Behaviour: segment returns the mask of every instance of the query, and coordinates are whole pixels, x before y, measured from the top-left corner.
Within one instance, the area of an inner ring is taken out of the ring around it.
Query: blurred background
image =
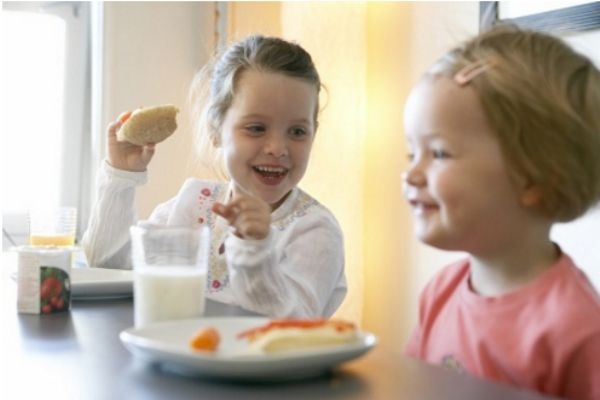
[[[27,237],[26,209],[41,204],[70,205],[79,208],[78,238],[83,233],[95,195],[95,173],[104,155],[105,127],[123,111],[143,106],[171,103],[180,107],[178,131],[172,138],[158,146],[149,170],[149,183],[138,190],[136,201],[140,218],[146,218],[156,205],[174,196],[187,176],[211,178],[212,173],[198,165],[191,138],[191,117],[187,100],[189,85],[195,72],[201,68],[220,47],[252,33],[280,36],[297,42],[311,53],[326,87],[320,124],[308,171],[300,185],[334,212],[344,230],[349,294],[338,314],[379,335],[382,346],[400,352],[416,319],[418,292],[437,269],[463,255],[431,249],[415,242],[409,212],[402,195],[400,175],[408,164],[402,121],[404,102],[409,90],[428,65],[458,42],[479,32],[480,2],[30,2],[2,2],[2,177],[3,249]],[[555,237],[588,272],[595,282],[600,282],[600,250],[596,250],[600,229],[599,212],[591,212],[585,219],[556,228]],[[591,53],[600,47],[597,31],[569,39]]]

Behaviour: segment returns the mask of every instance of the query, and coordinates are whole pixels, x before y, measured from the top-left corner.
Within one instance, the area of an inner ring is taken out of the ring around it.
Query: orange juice
[[[75,237],[73,234],[59,235],[41,235],[31,235],[29,241],[30,245],[35,246],[73,246],[75,241]]]
[[[33,246],[53,246],[68,247],[74,245],[76,232],[77,220],[77,208],[73,207],[51,207],[46,209],[42,208],[29,210],[29,243]]]

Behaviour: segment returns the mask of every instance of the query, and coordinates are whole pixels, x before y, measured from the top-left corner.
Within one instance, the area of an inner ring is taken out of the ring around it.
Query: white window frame
[[[36,12],[50,14],[60,17],[66,22],[65,65],[65,82],[63,120],[63,154],[68,154],[62,160],[60,180],[61,184],[59,205],[74,205],[79,209],[77,235],[79,240],[85,228],[89,214],[92,182],[91,184],[93,155],[92,148],[96,145],[92,142],[91,125],[91,49],[91,4],[87,2],[3,2],[2,10]],[[27,213],[6,212],[3,208],[2,216],[3,238],[3,250],[14,244],[26,244],[28,235]],[[4,230],[11,236],[6,237]]]

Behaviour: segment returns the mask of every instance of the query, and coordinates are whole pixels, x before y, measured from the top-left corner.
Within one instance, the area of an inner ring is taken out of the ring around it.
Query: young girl
[[[214,300],[232,304],[272,317],[329,317],[338,308],[346,293],[342,232],[333,214],[297,186],[306,170],[318,123],[320,78],[309,54],[298,45],[276,38],[253,36],[233,45],[199,76],[211,75],[202,131],[221,154],[230,183],[188,179],[175,197],[155,209],[149,220],[155,224],[193,226],[208,225],[213,233],[207,296]],[[131,267],[129,227],[136,223],[134,208],[135,187],[146,182],[146,168],[154,152],[154,145],[138,146],[116,141],[116,133],[122,125],[117,120],[108,127],[108,156],[102,167],[99,178],[99,197],[83,239],[83,245],[90,265],[100,267]],[[201,78],[195,80],[194,85],[203,83]]]
[[[405,196],[412,209],[417,237],[424,243],[445,250],[466,251],[469,257],[445,268],[428,283],[421,295],[418,324],[406,348],[408,355],[483,377],[548,394],[575,399],[600,399],[600,298],[584,274],[550,237],[552,224],[577,218],[600,199],[600,73],[590,60],[576,53],[558,39],[539,33],[504,26],[484,33],[452,51],[436,63],[412,90],[405,109],[405,124],[410,150],[410,166],[404,177]]]

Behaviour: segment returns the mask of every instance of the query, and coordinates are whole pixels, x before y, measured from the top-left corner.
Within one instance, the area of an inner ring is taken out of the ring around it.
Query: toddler
[[[467,252],[469,257],[444,268],[427,284],[420,297],[418,323],[405,350],[408,355],[482,377],[551,395],[575,399],[600,399],[600,298],[584,274],[549,236],[553,223],[574,220],[600,200],[600,73],[590,60],[575,52],[559,39],[540,33],[506,26],[491,29],[451,51],[435,63],[410,93],[405,110],[405,126],[410,152],[410,165],[403,178],[406,199],[412,209],[416,234],[422,242],[440,249]]]

